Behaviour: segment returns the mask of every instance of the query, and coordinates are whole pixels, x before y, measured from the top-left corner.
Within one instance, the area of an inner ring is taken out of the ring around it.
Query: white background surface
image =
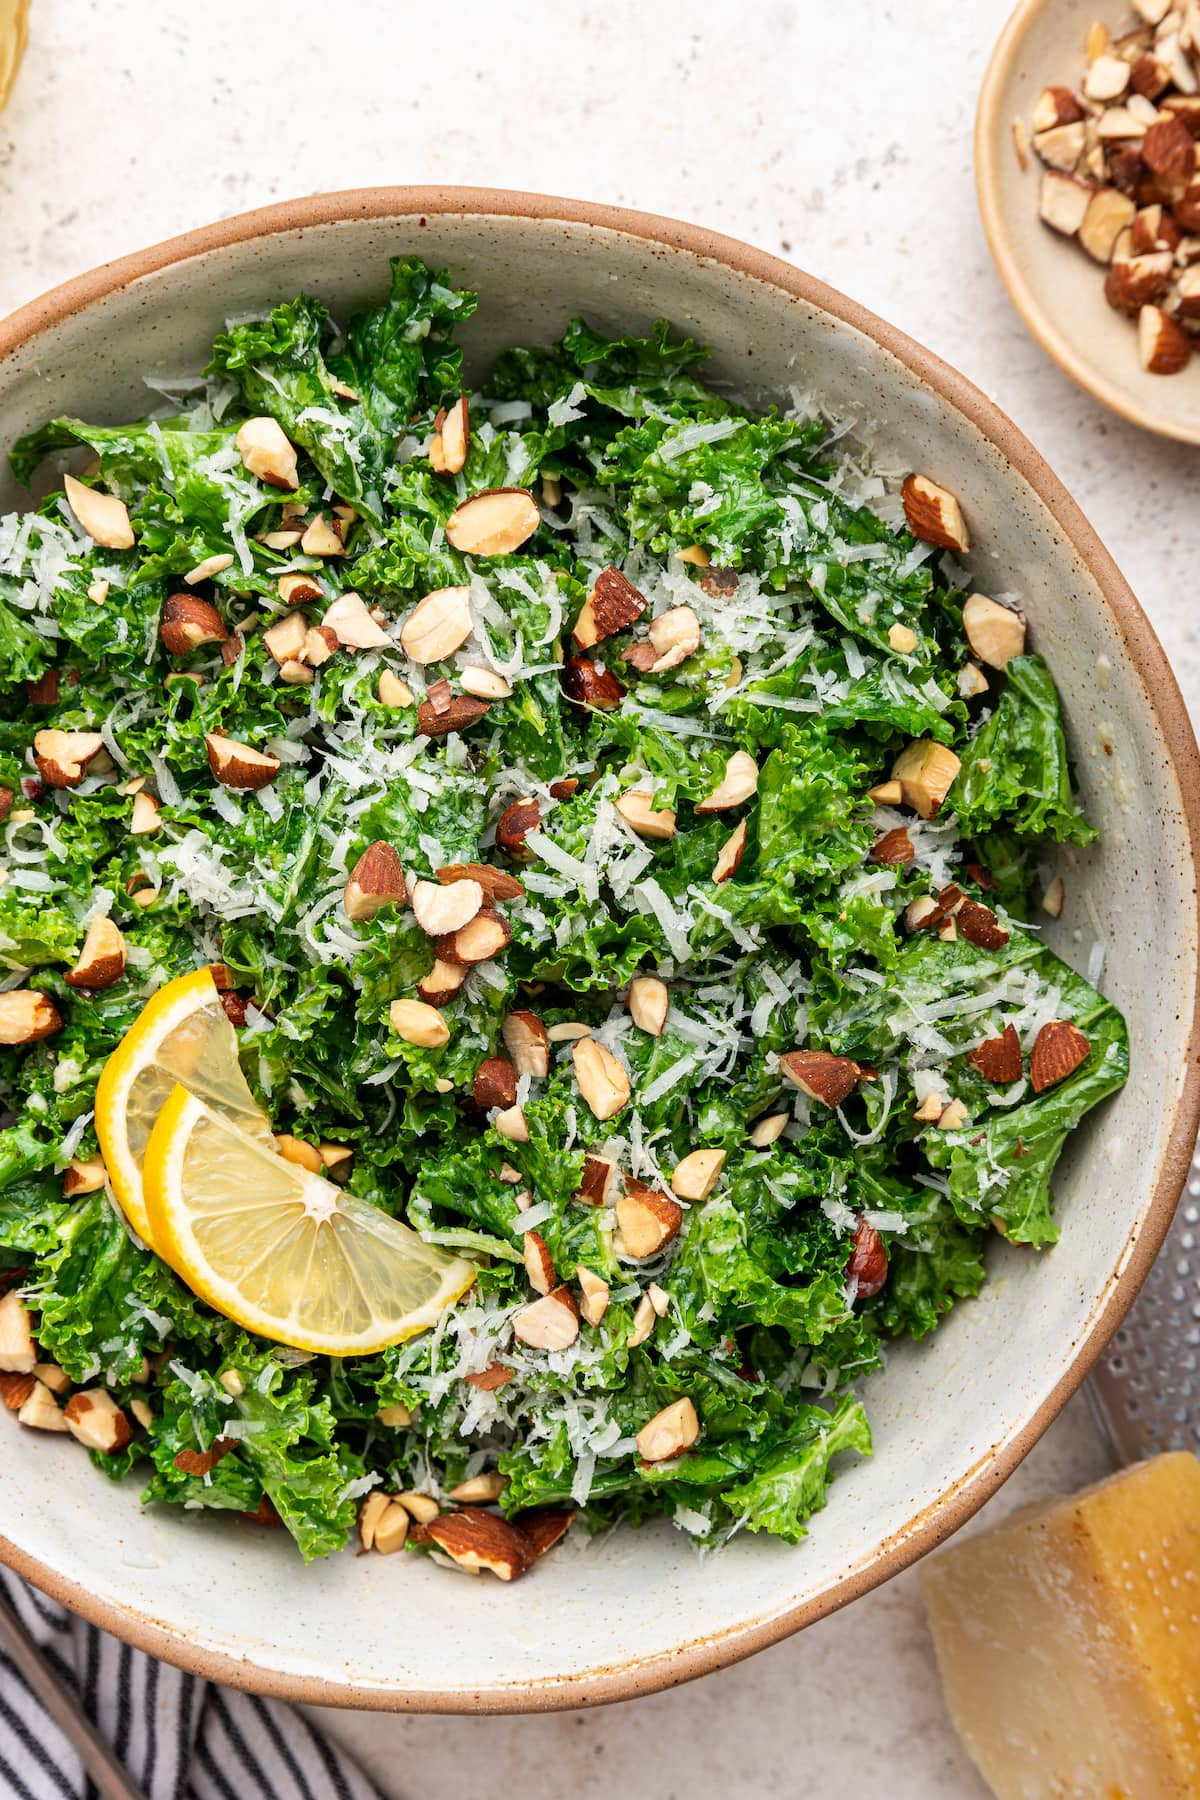
[[[976,220],[970,136],[977,90],[1008,0],[758,0],[754,5],[697,0],[427,4],[297,0],[33,0],[33,40],[11,106],[0,122],[0,313],[94,264],[221,215],[320,189],[394,182],[459,182],[532,189],[640,207],[703,222],[782,254],[840,287],[942,354],[991,394],[1043,451],[1106,539],[1160,633],[1194,709],[1200,698],[1195,543],[1200,456],[1112,419],[1066,381],[1027,337],[995,276]],[[391,1794],[557,1792],[665,1800],[879,1791],[891,1800],[975,1800],[984,1793],[943,1712],[912,1574],[761,1657],[678,1691],[607,1709],[514,1720],[323,1715]],[[1093,1480],[1107,1464],[1082,1400],[1074,1401],[988,1512]]]

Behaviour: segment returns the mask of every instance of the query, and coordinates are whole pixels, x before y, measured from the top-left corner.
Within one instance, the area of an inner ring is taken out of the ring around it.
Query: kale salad
[[[611,337],[575,318],[552,348],[512,348],[468,391],[454,334],[477,300],[415,259],[395,259],[383,304],[346,321],[305,295],[227,327],[195,382],[156,385],[145,422],[112,426],[59,417],[15,446],[12,467],[27,482],[48,456],[59,484],[37,509],[0,519],[0,1396],[22,1425],[74,1432],[108,1476],[138,1475],[145,1500],[285,1525],[304,1556],[405,1544],[510,1578],[563,1533],[663,1514],[705,1545],[744,1530],[800,1540],[841,1459],[870,1454],[869,1377],[898,1337],[922,1338],[982,1286],[993,1233],[1034,1251],[1053,1243],[1052,1171],[1069,1132],[1128,1072],[1125,1025],[1106,999],[1045,946],[1038,926],[1069,904],[1051,847],[1095,838],[1073,794],[1058,696],[1014,599],[970,592],[968,524],[952,491],[922,473],[890,476],[800,394],[765,412],[703,382],[704,349],[670,330]],[[247,1327],[173,1254],[157,1256],[104,1148],[102,1074],[145,1037],[158,994],[189,976],[212,995],[250,1122],[296,1178],[458,1276],[397,1340],[338,1355]]]

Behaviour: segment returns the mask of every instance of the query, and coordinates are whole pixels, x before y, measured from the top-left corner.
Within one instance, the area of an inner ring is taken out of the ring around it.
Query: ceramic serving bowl
[[[1005,1479],[1074,1390],[1127,1309],[1168,1226],[1194,1143],[1198,1098],[1196,849],[1200,804],[1200,764],[1180,694],[1152,630],[1098,539],[1042,459],[985,397],[932,355],[836,292],[768,255],[695,227],[605,207],[495,191],[390,188],[317,197],[228,220],[87,274],[0,323],[0,443],[63,411],[116,422],[146,409],[145,376],[195,371],[222,321],[306,288],[343,316],[380,294],[389,254],[417,252],[483,295],[464,340],[476,371],[505,343],[549,341],[576,312],[602,329],[644,328],[660,314],[714,347],[715,375],[751,397],[778,395],[795,382],[871,427],[887,467],[924,470],[960,495],[977,545],[972,567],[981,590],[1018,591],[1062,689],[1084,797],[1104,843],[1067,859],[1068,909],[1046,932],[1068,958],[1083,964],[1096,937],[1108,944],[1105,986],[1129,1016],[1134,1050],[1131,1082],[1073,1138],[1056,1184],[1064,1239],[1044,1255],[995,1243],[991,1280],[980,1299],[957,1308],[927,1345],[901,1347],[867,1389],[877,1454],[841,1473],[808,1541],[797,1549],[744,1537],[705,1559],[666,1525],[566,1544],[521,1583],[469,1580],[420,1559],[338,1559],[304,1570],[287,1539],[219,1519],[140,1510],[136,1482],[114,1487],[85,1467],[74,1443],[6,1425],[0,1450],[0,1557],[77,1611],[154,1653],[218,1679],[306,1700],[363,1707],[468,1710],[543,1708],[628,1697],[703,1673],[776,1641],[893,1575],[960,1525]],[[26,497],[9,481],[0,504]]]
[[[980,93],[975,129],[975,164],[978,199],[986,237],[998,271],[1019,314],[1038,343],[1068,376],[1111,410],[1146,429],[1190,443],[1200,443],[1200,362],[1194,360],[1178,375],[1146,374],[1139,360],[1136,323],[1110,307],[1104,296],[1104,271],[1075,243],[1045,225],[1038,215],[1039,184],[1043,166],[1030,147],[1023,170],[1014,146],[1013,123],[1020,118],[1028,127],[1035,99],[1046,85],[1061,84],[1078,90],[1086,67],[1084,43],[1088,27],[1101,15],[1116,36],[1138,23],[1129,0],[1114,0],[1107,10],[1092,0],[1020,0],[993,51]]]

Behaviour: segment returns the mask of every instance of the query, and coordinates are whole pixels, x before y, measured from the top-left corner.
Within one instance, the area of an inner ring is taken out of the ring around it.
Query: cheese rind
[[[1182,1451],[1137,1464],[1078,1494],[1023,1509],[996,1527],[965,1538],[925,1563],[920,1577],[946,1698],[966,1747],[999,1800],[1180,1800],[1200,1792],[1200,1460]]]

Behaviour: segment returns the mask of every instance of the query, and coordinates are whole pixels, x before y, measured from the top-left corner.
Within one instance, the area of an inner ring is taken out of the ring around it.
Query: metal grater
[[[1200,1153],[1198,1149],[1170,1231],[1138,1297],[1085,1386],[1094,1413],[1122,1465],[1164,1451],[1187,1450],[1200,1453]]]

